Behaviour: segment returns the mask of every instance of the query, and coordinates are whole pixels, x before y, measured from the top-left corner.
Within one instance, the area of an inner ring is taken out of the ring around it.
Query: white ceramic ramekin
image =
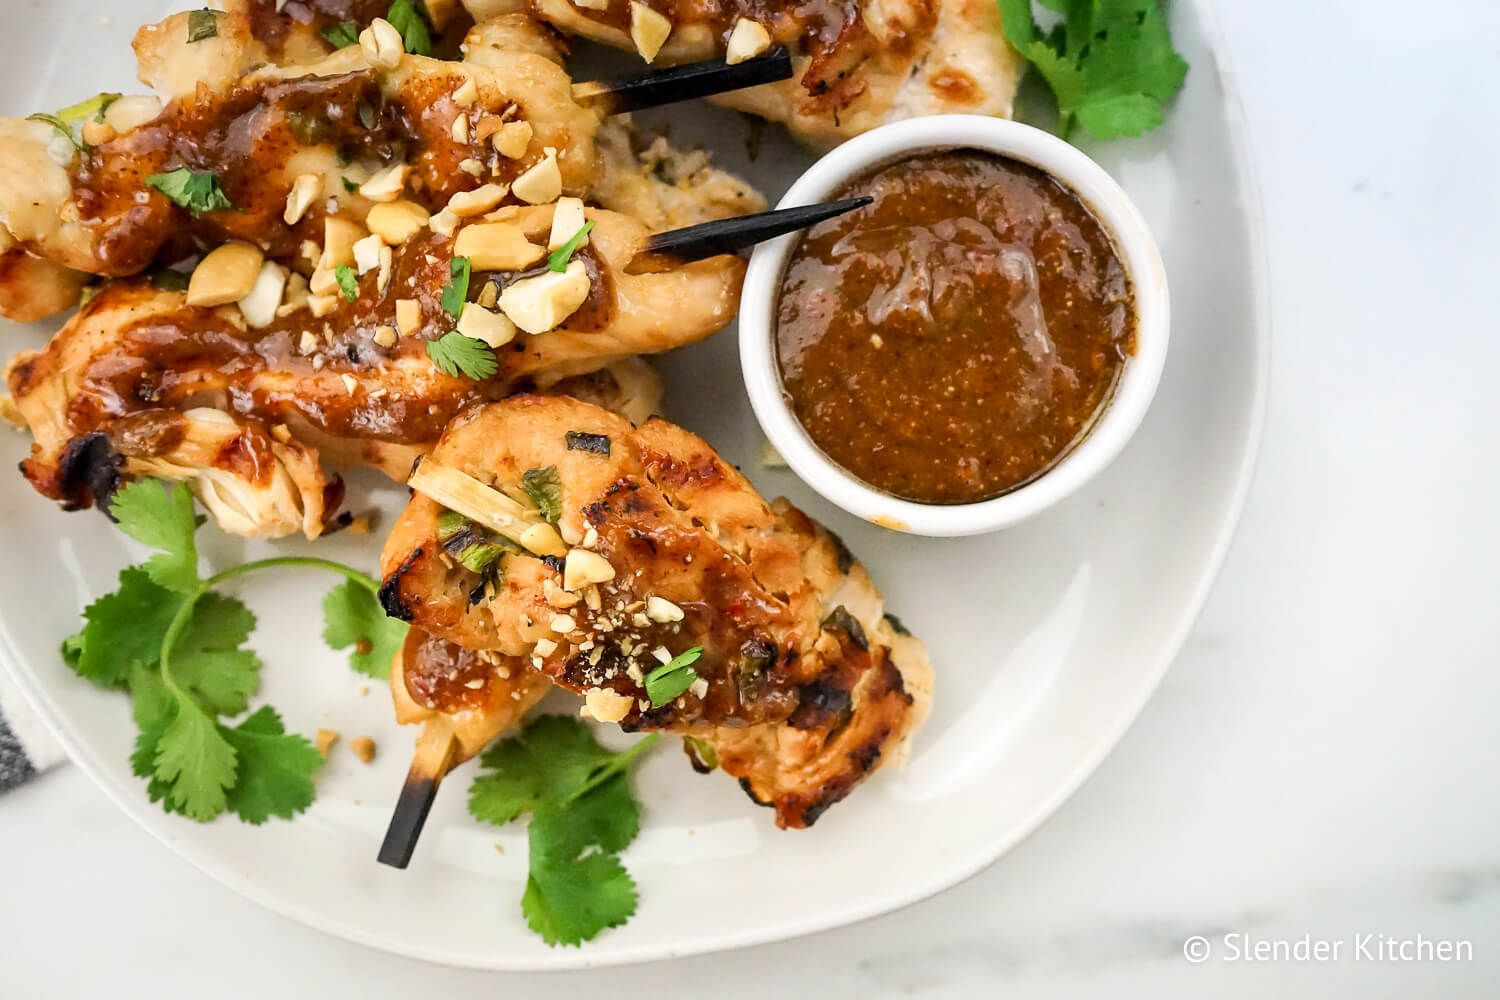
[[[777,303],[785,267],[799,237],[795,234],[759,245],[751,258],[742,296],[740,319],[740,349],[744,377],[755,413],[770,442],[795,472],[825,498],[857,516],[889,528],[928,536],[961,536],[996,530],[1027,519],[1074,492],[1114,459],[1141,422],[1158,384],[1168,348],[1169,298],[1165,272],[1157,246],[1141,214],[1119,185],[1097,164],[1073,146],[1039,129],[1004,119],[969,115],[921,117],[886,125],[848,141],[824,156],[794,184],[777,207],[806,205],[830,199],[845,182],[873,168],[924,151],[967,148],[988,151],[1022,161],[1048,173],[1080,197],[1109,233],[1128,274],[1136,304],[1136,353],[1126,363],[1113,395],[1091,431],[1062,460],[1032,482],[990,500],[958,505],[922,504],[890,496],[865,484],[828,458],[802,428],[785,398],[774,350]]]

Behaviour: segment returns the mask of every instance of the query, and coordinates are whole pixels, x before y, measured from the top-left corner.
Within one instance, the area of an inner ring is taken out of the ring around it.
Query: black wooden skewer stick
[[[758,243],[808,227],[869,204],[874,200],[869,195],[858,198],[777,210],[699,224],[681,229],[655,234],[648,239],[641,253],[657,254],[683,261],[697,260],[721,254],[734,253]]]
[[[778,48],[763,56],[732,65],[720,59],[702,61],[636,75],[574,84],[572,94],[577,102],[598,104],[609,114],[640,110],[714,95],[791,78],[793,71],[790,56],[785,48]]]
[[[419,737],[413,759],[378,855],[378,862],[404,870],[408,865],[443,778],[452,765],[458,743],[446,726],[428,724]]]

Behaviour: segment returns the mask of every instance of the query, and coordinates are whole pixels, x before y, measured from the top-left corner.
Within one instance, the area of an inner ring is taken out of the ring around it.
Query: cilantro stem
[[[282,556],[263,559],[241,564],[215,575],[204,582],[203,587],[207,589],[233,578],[258,570],[282,567],[301,567],[319,569],[333,572],[359,584],[374,593],[378,590],[378,583],[366,574],[340,563],[316,557],[300,556]]]
[[[176,692],[183,694],[171,677],[170,654],[188,623],[199,600],[214,587],[237,577],[261,570],[288,567],[321,569],[338,574],[374,593],[378,590],[378,583],[366,574],[334,561],[308,556],[281,556],[247,562],[223,571],[200,582],[194,590],[186,596],[164,633],[159,661],[163,682]]]
[[[566,799],[564,804],[573,802],[629,766],[637,757],[655,744],[660,738],[660,733],[652,733],[615,757],[607,764],[596,772]]]

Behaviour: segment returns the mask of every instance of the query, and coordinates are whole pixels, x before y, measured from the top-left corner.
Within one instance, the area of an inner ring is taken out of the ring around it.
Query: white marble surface
[[[1493,995],[1500,978],[1500,744],[1493,735],[1500,696],[1500,391],[1500,330],[1493,301],[1500,278],[1500,134],[1492,127],[1500,86],[1500,8],[1474,0],[1432,6],[1415,19],[1384,0],[1333,0],[1315,5],[1220,3],[1232,67],[1245,97],[1268,215],[1275,327],[1271,414],[1260,474],[1234,552],[1196,633],[1143,718],[1097,774],[1033,839],[971,882],[895,915],[800,941],[648,968],[539,977],[434,970],[330,939],[263,911],[199,875],[125,819],[76,771],[64,767],[0,801],[0,994],[10,997],[191,995],[530,996],[762,994],[838,996],[1114,995],[1328,996]],[[1359,960],[1354,939],[1365,934],[1470,941],[1471,961],[1426,963]],[[1339,961],[1228,961],[1225,935],[1342,941]],[[1181,957],[1188,936],[1206,935],[1216,952],[1197,966]]]

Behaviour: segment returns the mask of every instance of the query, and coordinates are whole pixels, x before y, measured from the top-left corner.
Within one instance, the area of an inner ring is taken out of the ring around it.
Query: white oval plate
[[[525,929],[518,910],[526,863],[523,832],[480,827],[464,813],[469,764],[445,785],[411,869],[398,873],[374,861],[412,737],[392,724],[381,685],[365,685],[322,645],[316,602],[331,581],[296,575],[252,582],[243,593],[262,620],[252,642],[267,664],[262,694],[303,734],[324,727],[375,737],[381,752],[369,767],[338,751],[321,777],[318,800],[300,819],[253,828],[228,818],[203,826],[160,812],[128,767],[134,731],[126,699],[78,680],[58,661],[58,642],[77,628],[79,609],[137,555],[96,513],[61,514],[9,474],[0,489],[8,572],[0,575],[0,656],[76,762],[131,816],[202,870],[264,905],[328,932],[392,952],[455,965],[497,969],[550,969],[648,960],[781,939],[877,915],[943,890],[991,863],[1047,818],[1089,775],[1139,712],[1182,643],[1225,553],[1250,477],[1263,411],[1268,350],[1257,214],[1236,103],[1227,93],[1199,4],[1174,4],[1175,38],[1194,68],[1166,127],[1146,140],[1111,144],[1094,151],[1139,203],[1160,241],[1174,292],[1174,343],[1159,394],[1136,439],[1108,471],[1059,508],[1000,535],[954,541],[892,535],[839,513],[786,472],[758,465],[761,438],[741,385],[733,331],[666,359],[669,414],[715,443],[769,495],[784,493],[842,534],[888,595],[889,605],[929,644],[939,679],[937,703],[905,772],[881,773],[807,832],[781,832],[726,778],[695,776],[675,750],[659,750],[639,772],[645,829],[625,860],[641,887],[636,918],[580,949],[549,949]],[[5,114],[55,108],[134,79],[127,41],[133,26],[168,12],[162,0],[115,0],[107,18],[88,0],[0,8],[0,56],[9,68]],[[739,119],[690,108],[674,111],[678,141],[704,137],[727,165],[745,170],[775,199],[808,160],[770,133],[758,161],[747,164]],[[316,546],[320,553],[373,568],[379,541],[338,537]],[[203,531],[209,558],[221,566],[266,549]],[[7,350],[41,343],[45,330],[3,329]],[[12,469],[25,450],[19,435],[0,440],[0,465]],[[377,486],[376,499],[392,510],[399,492]]]

